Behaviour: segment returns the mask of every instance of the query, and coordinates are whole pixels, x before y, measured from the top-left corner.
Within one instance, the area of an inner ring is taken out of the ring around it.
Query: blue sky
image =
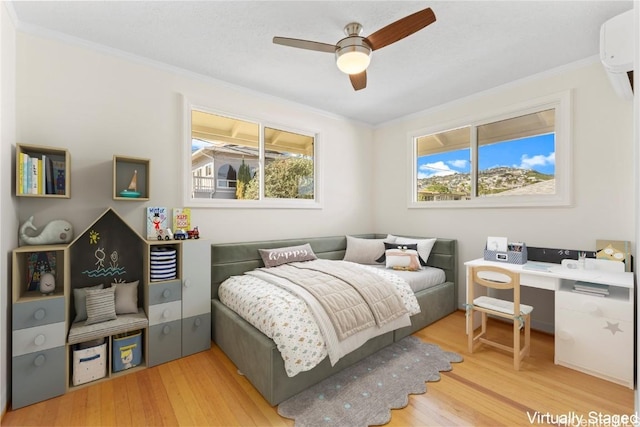
[[[487,169],[500,166],[504,166],[535,170],[542,173],[549,174],[555,174],[555,136],[554,133],[481,146],[479,153],[479,170]],[[470,149],[419,157],[417,161],[418,173],[418,179],[439,175],[443,176],[455,173],[470,173],[469,157]]]

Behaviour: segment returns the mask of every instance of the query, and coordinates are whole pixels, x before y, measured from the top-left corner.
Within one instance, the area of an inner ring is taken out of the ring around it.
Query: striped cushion
[[[109,288],[98,290],[86,290],[87,296],[86,302],[87,318],[85,324],[88,325],[104,322],[110,320],[116,319],[115,302],[115,287],[109,287]]]

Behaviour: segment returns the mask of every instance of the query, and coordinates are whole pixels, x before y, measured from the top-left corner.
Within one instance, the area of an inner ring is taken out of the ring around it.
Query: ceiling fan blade
[[[362,72],[357,74],[350,74],[349,77],[352,85],[355,91],[357,91],[365,88],[366,87],[367,79],[366,70]]]
[[[299,39],[280,37],[273,37],[273,43],[297,48],[331,53],[335,53],[336,47],[335,45],[324,43],[305,40]]]
[[[365,38],[365,41],[371,46],[372,50],[376,50],[398,41],[420,30],[436,21],[435,15],[431,8],[427,8],[400,19],[388,25]]]

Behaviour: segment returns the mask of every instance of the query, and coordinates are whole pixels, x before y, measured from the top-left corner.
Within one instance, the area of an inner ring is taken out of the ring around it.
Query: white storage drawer
[[[65,322],[60,322],[41,326],[13,331],[13,351],[12,356],[14,357],[38,351],[49,349],[60,346],[64,346],[66,333]]]
[[[181,319],[181,308],[182,304],[180,300],[162,304],[157,304],[149,307],[149,326],[151,326]]]
[[[633,307],[632,303],[603,297],[596,297],[569,292],[556,292],[555,345],[555,363],[582,371],[586,373],[628,386],[633,388],[633,372],[634,336]]]

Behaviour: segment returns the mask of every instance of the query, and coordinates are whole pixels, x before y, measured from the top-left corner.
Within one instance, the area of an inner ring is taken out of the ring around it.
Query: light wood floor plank
[[[512,355],[492,348],[482,348],[473,354],[466,352],[465,319],[463,312],[457,312],[414,334],[425,341],[437,344],[445,350],[460,353],[465,361],[454,365],[452,372],[442,372],[440,381],[427,383],[427,394],[410,396],[407,408],[392,411],[390,427],[419,426],[530,426],[528,415],[534,416],[535,412],[557,415],[572,412],[587,416],[590,411],[611,415],[633,414],[633,390],[557,365],[553,363],[553,336],[533,331],[531,356],[523,360],[521,371],[513,371]],[[157,366],[77,389],[63,396],[13,411],[9,410],[2,419],[2,426],[206,426],[267,426],[292,427],[294,422],[281,417],[259,394],[215,344],[211,350]],[[489,326],[499,339],[509,340],[512,332],[511,326],[494,320]]]

